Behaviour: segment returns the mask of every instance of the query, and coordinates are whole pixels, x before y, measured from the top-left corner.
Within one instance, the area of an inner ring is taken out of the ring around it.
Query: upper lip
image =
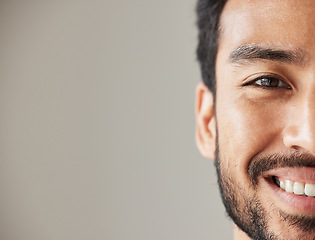
[[[290,180],[296,182],[315,184],[315,168],[311,167],[284,167],[282,168],[278,168],[272,169],[263,173],[263,177],[267,178],[274,177],[285,180]]]
[[[291,150],[287,151],[283,151],[265,155],[266,154],[259,154],[254,156],[249,163],[248,168],[248,174],[250,179],[254,186],[257,186],[259,176],[270,176],[268,177],[276,176],[283,177],[281,176],[290,177],[295,177],[291,180],[304,179],[305,177],[310,181],[315,181],[315,155],[303,152],[296,150]],[[299,169],[299,171],[295,173],[293,169]],[[306,171],[302,170],[303,168],[310,169]],[[288,171],[283,169],[288,169]]]

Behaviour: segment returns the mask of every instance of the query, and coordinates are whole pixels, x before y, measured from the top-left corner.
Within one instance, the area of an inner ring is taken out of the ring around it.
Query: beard
[[[216,153],[215,165],[217,173],[218,183],[222,200],[228,215],[240,229],[248,235],[251,239],[260,240],[272,240],[289,239],[282,236],[283,234],[276,233],[271,230],[268,224],[268,221],[270,217],[268,213],[264,208],[260,200],[255,191],[255,196],[245,195],[246,191],[241,191],[241,187],[237,185],[237,181],[232,176],[224,167],[221,163],[219,149],[217,146]],[[292,151],[289,155],[279,154],[275,154],[262,157],[253,157],[250,162],[248,168],[248,174],[253,190],[257,189],[258,181],[258,177],[267,171],[275,168],[286,167],[315,167],[315,160],[313,156],[302,154],[296,151]],[[299,230],[300,234],[292,239],[315,239],[315,218],[313,217],[294,215],[290,215],[280,210],[277,213],[280,220],[288,226],[287,229],[283,228],[286,234],[292,229]],[[219,147],[217,139],[216,143]],[[224,161],[228,161],[228,159],[224,159]]]

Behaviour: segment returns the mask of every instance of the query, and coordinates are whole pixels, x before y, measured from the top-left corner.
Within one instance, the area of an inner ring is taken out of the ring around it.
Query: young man
[[[257,239],[310,239],[315,240],[315,0],[298,1],[294,0],[199,0],[197,9],[199,33],[198,58],[201,65],[203,83],[198,84],[196,92],[197,144],[204,157],[215,160],[219,184],[223,201],[229,215],[235,223],[234,235],[236,240]]]

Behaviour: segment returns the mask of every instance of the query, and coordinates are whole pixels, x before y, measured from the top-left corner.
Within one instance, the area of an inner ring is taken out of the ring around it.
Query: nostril
[[[283,144],[284,144],[286,148],[293,150],[304,152],[308,152],[312,154],[315,154],[315,130],[313,134],[309,128],[307,124],[301,124],[300,127],[297,123],[291,125],[285,129],[284,129],[282,137],[283,139]]]
[[[302,148],[296,145],[294,145],[290,147],[292,148],[290,149],[293,149],[297,151],[300,151],[301,149]]]

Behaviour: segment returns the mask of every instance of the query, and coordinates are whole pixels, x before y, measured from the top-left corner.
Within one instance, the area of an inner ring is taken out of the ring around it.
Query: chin
[[[249,239],[262,240],[291,240],[304,239],[315,240],[315,216],[307,210],[307,204],[313,204],[306,201],[314,201],[315,198],[309,198],[306,196],[296,196],[281,189],[278,182],[271,176],[267,175],[259,177],[256,183],[254,183],[250,189],[247,189],[237,176],[233,175],[229,169],[225,169],[223,164],[221,164],[219,156],[219,150],[217,150],[217,157],[215,162],[220,190],[222,200],[226,209],[228,215],[240,230],[248,235]],[[301,197],[304,199],[304,207],[299,206],[295,207],[290,205],[285,201],[292,201],[297,204]]]

